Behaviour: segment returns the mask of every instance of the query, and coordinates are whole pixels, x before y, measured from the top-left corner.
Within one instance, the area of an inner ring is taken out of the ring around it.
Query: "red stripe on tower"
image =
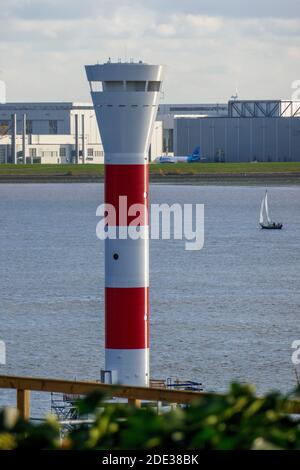
[[[148,182],[149,164],[137,165],[105,165],[105,203],[110,204],[116,209],[116,226],[129,226],[129,224],[133,224],[136,217],[136,214],[128,215],[127,208],[131,207],[134,213],[134,205],[144,206],[144,211],[139,219],[140,224],[144,226],[148,224]],[[124,197],[126,197],[126,208],[124,206],[125,204]]]
[[[106,288],[106,293],[105,300],[106,304],[105,309],[106,317],[105,340],[105,347],[112,349],[144,349],[149,347],[149,323],[148,319],[149,303],[149,299],[148,288]],[[126,315],[123,314],[126,310]]]

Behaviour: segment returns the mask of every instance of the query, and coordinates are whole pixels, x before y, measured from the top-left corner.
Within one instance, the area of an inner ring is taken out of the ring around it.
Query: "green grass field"
[[[150,166],[150,172],[154,174],[186,174],[190,175],[205,174],[236,174],[253,173],[251,174],[281,173],[300,172],[300,162],[298,163],[198,163],[190,164],[186,163],[168,164],[154,164]]]
[[[294,163],[283,163],[200,163],[190,164],[186,163],[168,164],[150,164],[150,174],[157,175],[176,175],[221,174],[243,174],[247,173],[256,174],[287,173],[300,173],[300,162]],[[63,165],[58,164],[44,165],[39,164],[25,165],[0,164],[0,175],[45,175],[88,176],[100,176],[104,174],[104,165],[85,164],[75,165],[71,164]]]
[[[64,165],[60,164],[33,164],[31,165],[27,164],[25,165],[21,164],[17,165],[9,164],[0,164],[0,175],[62,175],[73,176],[87,175],[96,176],[104,174],[104,165],[95,165],[91,164],[79,165],[68,164]]]

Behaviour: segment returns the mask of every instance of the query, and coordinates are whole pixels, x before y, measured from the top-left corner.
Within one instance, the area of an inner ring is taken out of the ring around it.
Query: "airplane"
[[[200,161],[205,159],[201,158],[200,151],[200,146],[197,146],[191,155],[185,156],[178,156],[174,157],[168,156],[162,156],[158,158],[158,163],[180,163],[178,162],[191,163],[200,162]]]
[[[167,156],[162,156],[157,158],[156,161],[158,163],[176,163],[175,159],[176,158],[171,156],[165,155]]]

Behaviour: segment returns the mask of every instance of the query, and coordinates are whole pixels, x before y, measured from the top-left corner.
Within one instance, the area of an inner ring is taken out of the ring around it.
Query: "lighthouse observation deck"
[[[140,62],[136,63],[114,63],[108,62],[104,64],[86,65],[86,73],[90,86],[91,94],[98,122],[105,153],[105,162],[111,164],[141,164],[147,162],[151,137],[159,103],[163,77],[163,65],[151,65]]]

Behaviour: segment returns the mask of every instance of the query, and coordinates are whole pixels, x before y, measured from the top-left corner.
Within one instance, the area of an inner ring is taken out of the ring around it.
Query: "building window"
[[[126,91],[133,92],[145,92],[146,86],[146,82],[144,81],[126,81]]]
[[[49,123],[49,134],[57,134],[58,125],[57,124],[57,120],[50,120]]]
[[[6,150],[4,145],[1,145],[0,148],[0,162],[1,164],[5,163],[5,160]]]
[[[160,90],[160,88],[161,82],[157,81],[149,81],[148,84],[148,91],[151,92],[159,92]]]
[[[166,152],[173,152],[174,150],[174,143],[173,133],[174,135],[173,129],[164,129],[163,132],[163,151]]]
[[[23,163],[24,159],[23,161],[23,151],[21,150],[22,151],[18,151],[17,154],[17,163],[20,164],[18,163]]]
[[[64,147],[60,147],[59,152],[59,156],[62,157],[66,157],[66,148]]]
[[[58,156],[58,152],[56,151],[43,151],[42,154],[43,157],[56,157]]]
[[[103,157],[103,151],[96,150],[95,153],[95,157]]]
[[[37,157],[37,149],[35,148],[29,148],[29,156],[33,158],[33,157]]]
[[[32,120],[28,120],[27,118],[26,123],[26,134],[28,135],[33,133],[33,125]]]
[[[94,154],[93,148],[88,148],[87,151],[87,155],[88,157],[92,157]]]
[[[8,121],[1,121],[0,124],[0,135],[2,136],[7,134],[9,129],[9,125]]]

